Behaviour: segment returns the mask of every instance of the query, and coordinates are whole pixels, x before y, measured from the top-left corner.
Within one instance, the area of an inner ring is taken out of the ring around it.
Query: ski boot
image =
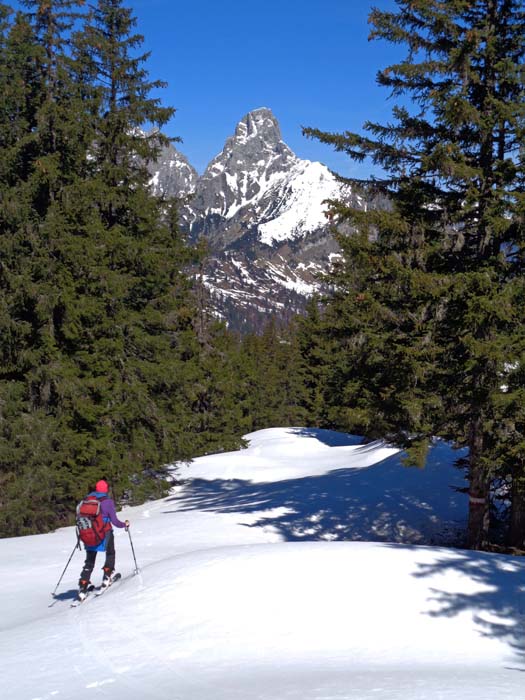
[[[109,587],[113,581],[113,575],[114,571],[108,567],[103,567],[103,571],[104,573],[101,588],[104,589]]]
[[[90,583],[89,580],[84,579],[80,579],[79,582],[79,587],[77,597],[80,602],[82,602],[87,596]]]

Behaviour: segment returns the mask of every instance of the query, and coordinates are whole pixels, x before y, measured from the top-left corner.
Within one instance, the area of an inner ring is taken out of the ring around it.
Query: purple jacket
[[[114,502],[111,498],[106,498],[101,501],[101,513],[105,520],[112,523],[115,526],[119,528],[125,528],[125,522],[120,521],[117,516]]]

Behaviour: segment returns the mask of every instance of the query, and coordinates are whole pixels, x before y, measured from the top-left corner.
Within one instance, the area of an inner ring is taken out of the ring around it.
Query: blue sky
[[[262,106],[271,108],[280,123],[284,140],[300,157],[321,161],[344,175],[365,175],[368,168],[351,163],[348,158],[302,136],[301,125],[312,126],[329,131],[359,130],[366,119],[383,121],[390,115],[391,107],[387,90],[376,85],[376,72],[400,56],[400,49],[378,41],[368,42],[369,26],[367,20],[372,4],[382,10],[395,7],[394,0],[270,0],[256,3],[249,0],[198,0],[182,2],[171,0],[128,0],[138,20],[138,29],[145,37],[145,47],[153,53],[148,64],[151,77],[166,80],[169,85],[162,93],[163,102],[176,107],[177,112],[168,129],[171,135],[182,137],[183,143],[178,146],[200,173],[219,151],[239,120],[249,111]]]
[[[389,118],[392,106],[387,90],[376,85],[376,71],[398,60],[403,51],[384,42],[368,41],[368,16],[372,6],[387,10],[396,8],[395,0],[267,0],[260,2],[245,0],[125,0],[124,5],[132,8],[137,20],[137,31],[145,36],[144,49],[152,52],[147,66],[152,79],[162,79],[169,84],[160,94],[163,103],[178,110],[166,130],[172,136],[180,136],[184,142],[177,146],[200,173],[222,148],[226,138],[232,134],[238,121],[249,111],[259,107],[269,107],[280,123],[284,141],[301,157],[321,161],[343,175],[365,177],[371,171],[366,164],[358,165],[326,146],[302,137],[301,126],[310,126],[333,132],[360,131],[365,119],[384,121]]]

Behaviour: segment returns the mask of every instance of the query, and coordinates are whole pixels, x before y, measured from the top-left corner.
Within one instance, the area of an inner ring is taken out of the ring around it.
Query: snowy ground
[[[457,455],[442,443],[434,447],[426,470],[402,468],[397,451],[380,444],[361,446],[350,436],[306,429],[271,429],[248,436],[251,445],[241,452],[204,457],[177,468],[177,476],[185,481],[166,499],[122,512],[131,521],[133,541],[141,573],[135,577],[129,539],[124,531],[116,531],[117,561],[124,578],[102,598],[90,598],[81,608],[70,608],[83,558],[76,553],[54,601],[50,595],[75,544],[74,531],[69,527],[48,535],[0,540],[0,561],[3,589],[0,605],[0,672],[2,696],[9,700],[82,700],[108,697],[117,700],[365,700],[383,698],[390,700],[496,700],[522,697],[525,677],[525,559],[479,553],[443,546],[458,543],[465,524],[466,497],[454,489],[464,485],[462,474],[451,466]]]

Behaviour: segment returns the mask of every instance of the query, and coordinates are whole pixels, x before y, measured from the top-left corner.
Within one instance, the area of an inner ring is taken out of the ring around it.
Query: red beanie
[[[97,492],[106,493],[109,491],[109,487],[107,482],[104,480],[99,480],[96,484],[95,489]]]

